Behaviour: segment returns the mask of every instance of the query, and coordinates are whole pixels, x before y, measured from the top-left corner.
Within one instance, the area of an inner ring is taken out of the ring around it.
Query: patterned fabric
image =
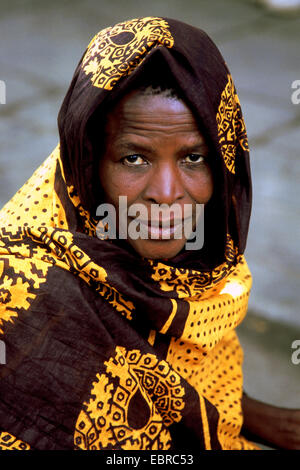
[[[0,365],[0,449],[70,450],[74,449],[157,450],[251,449],[256,447],[240,435],[243,417],[241,407],[243,354],[234,330],[246,314],[251,284],[251,276],[243,255],[246,242],[251,202],[251,187],[246,132],[238,100],[229,71],[214,44],[202,31],[174,20],[148,17],[125,22],[100,32],[91,42],[77,68],[59,115],[60,144],[0,212],[0,339],[5,343],[6,363]],[[212,151],[212,168],[219,184],[206,215],[207,238],[203,249],[198,252],[184,252],[169,261],[144,259],[117,241],[100,240],[96,235],[97,220],[93,209],[102,201],[94,176],[96,160],[89,124],[95,115],[105,114],[110,98],[116,99],[159,62],[175,80],[208,136]]]
[[[122,77],[130,74],[144,59],[147,55],[148,51],[160,46],[172,47],[174,43],[173,37],[168,31],[168,24],[164,19],[150,17],[148,18],[137,19],[119,24],[113,27],[107,28],[95,36],[91,42],[84,57],[82,65],[85,73],[90,76],[94,86],[108,90],[112,90],[117,81]]]
[[[231,76],[229,74],[227,84],[222,94],[217,116],[218,130],[219,139],[225,164],[229,171],[235,174],[236,144],[237,140],[242,150],[248,150],[248,141],[243,118],[241,112],[240,103],[233,84]]]

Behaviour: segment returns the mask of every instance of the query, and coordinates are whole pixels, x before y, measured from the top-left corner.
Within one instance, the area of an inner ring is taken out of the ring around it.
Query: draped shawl
[[[59,145],[0,212],[0,343],[1,349],[0,380],[0,449],[66,450],[80,449],[103,450],[177,450],[198,452],[205,449],[250,449],[255,447],[240,435],[243,418],[241,408],[243,355],[235,330],[246,314],[251,278],[244,256],[251,206],[251,183],[247,137],[239,100],[229,71],[219,51],[205,32],[169,18],[146,17],[123,22],[96,34],[85,51],[77,67],[59,114]],[[183,251],[171,260],[154,260],[142,258],[125,244],[99,239],[96,235],[95,207],[102,201],[97,172],[99,154],[96,149],[101,140],[101,131],[95,139],[95,124],[104,123],[111,104],[150,75],[158,77],[168,75],[192,111],[208,141],[215,188],[205,214],[205,244],[200,251]]]

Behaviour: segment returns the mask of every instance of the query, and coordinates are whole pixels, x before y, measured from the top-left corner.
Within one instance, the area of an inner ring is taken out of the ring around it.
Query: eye
[[[197,154],[189,154],[184,158],[184,162],[188,164],[199,164],[205,162],[205,158],[203,155]]]
[[[147,163],[145,159],[140,155],[128,155],[122,159],[122,163],[128,166],[137,166],[146,165]]]

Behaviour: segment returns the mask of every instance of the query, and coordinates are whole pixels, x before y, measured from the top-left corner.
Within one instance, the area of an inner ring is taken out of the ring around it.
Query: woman
[[[59,115],[60,145],[1,211],[0,281],[1,285],[1,339],[6,345],[6,364],[1,366],[0,405],[1,449],[70,450],[74,449],[117,450],[173,450],[197,452],[203,449],[257,449],[241,432],[243,422],[260,438],[267,440],[276,433],[278,410],[243,396],[242,373],[242,351],[234,329],[246,315],[251,278],[244,256],[251,206],[251,184],[247,136],[239,102],[231,76],[218,50],[204,32],[175,20],[147,17],[121,23],[96,35],[87,48],[76,70]],[[204,209],[204,244],[194,249],[188,233],[181,231],[181,237],[175,237],[176,229],[190,219],[192,232],[197,235],[199,207]],[[103,209],[112,208],[116,218],[106,219]],[[136,220],[144,236],[137,237],[132,225]],[[143,217],[129,211],[136,204],[140,205]],[[164,208],[155,217],[151,216],[152,206]],[[282,423],[287,423],[288,411],[282,411]],[[179,212],[166,211],[175,204]],[[266,425],[260,430],[262,419]]]

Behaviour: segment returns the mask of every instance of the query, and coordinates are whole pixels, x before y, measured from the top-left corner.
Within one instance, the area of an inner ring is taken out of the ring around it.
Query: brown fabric
[[[238,98],[228,69],[216,47],[204,32],[175,20],[149,17],[125,22],[101,31],[91,42],[77,68],[59,114],[60,145],[0,213],[0,316],[1,338],[6,347],[6,364],[0,366],[0,448],[65,449],[166,449],[185,450],[254,448],[241,437],[242,353],[234,330],[246,314],[251,278],[244,256],[251,207],[251,186],[247,138]],[[150,74],[168,76],[190,106],[209,142],[211,150],[210,161],[215,181],[215,192],[206,212],[204,248],[198,252],[183,252],[168,262],[142,259],[125,244],[100,240],[96,236],[95,208],[101,203],[101,194],[95,178],[95,146],[102,145],[101,136],[95,136],[95,118],[104,121],[110,105],[131,88],[142,82]]]

